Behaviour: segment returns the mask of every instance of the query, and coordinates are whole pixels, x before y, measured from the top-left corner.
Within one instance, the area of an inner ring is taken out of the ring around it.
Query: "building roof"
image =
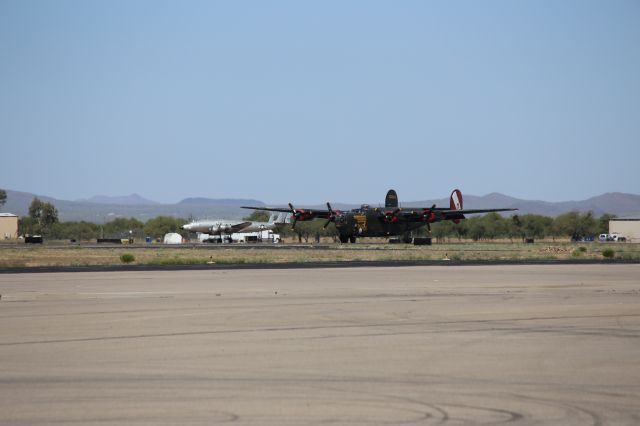
[[[0,213],[0,217],[18,217],[17,215],[10,213]]]
[[[640,221],[640,215],[632,215],[628,216],[620,217],[609,219],[612,221]]]

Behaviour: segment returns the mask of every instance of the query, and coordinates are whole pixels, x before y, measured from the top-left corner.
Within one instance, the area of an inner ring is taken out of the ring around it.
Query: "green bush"
[[[587,248],[583,246],[578,246],[572,253],[572,257],[580,257],[587,252]]]
[[[615,256],[615,252],[613,249],[607,248],[602,251],[602,256],[605,258],[610,259],[614,257]]]
[[[133,254],[129,253],[124,253],[120,255],[120,258],[121,262],[127,264],[132,262],[135,261],[135,257]]]

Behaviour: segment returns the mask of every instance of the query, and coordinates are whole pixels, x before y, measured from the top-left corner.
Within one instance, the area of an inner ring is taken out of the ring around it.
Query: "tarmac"
[[[288,425],[326,424],[349,425],[449,425],[505,423],[519,425],[636,425],[640,423],[640,264],[599,264],[595,265],[513,265],[151,271],[0,274],[0,425],[74,424],[197,425],[225,424]]]

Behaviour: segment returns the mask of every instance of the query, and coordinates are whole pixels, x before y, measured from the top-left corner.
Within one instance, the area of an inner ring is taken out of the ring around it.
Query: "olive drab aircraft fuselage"
[[[317,218],[326,220],[325,228],[333,221],[339,234],[339,238],[342,243],[350,242],[354,243],[358,237],[386,237],[402,235],[405,242],[410,242],[410,233],[426,225],[430,232],[430,224],[445,220],[450,220],[456,223],[465,218],[465,214],[471,214],[518,210],[511,208],[479,209],[463,209],[463,200],[461,192],[457,189],[452,192],[450,198],[450,204],[448,208],[438,207],[434,204],[430,207],[418,207],[400,208],[396,191],[392,189],[387,192],[384,208],[374,208],[365,204],[358,208],[347,211],[334,210],[327,201],[327,209],[297,209],[289,202],[289,208],[272,208],[243,206],[243,208],[250,209],[292,213],[292,229],[298,221],[312,220]]]

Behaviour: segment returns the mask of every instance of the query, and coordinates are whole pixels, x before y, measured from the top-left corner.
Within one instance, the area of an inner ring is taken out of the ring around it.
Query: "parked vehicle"
[[[270,229],[257,232],[235,233],[228,235],[213,235],[201,233],[198,233],[198,239],[200,242],[211,243],[230,243],[234,242],[241,243],[259,243],[261,242],[278,243],[282,240],[279,234],[274,233]]]
[[[625,242],[627,238],[623,235],[618,233],[613,233],[611,234],[600,234],[599,237],[599,241],[604,242]]]

